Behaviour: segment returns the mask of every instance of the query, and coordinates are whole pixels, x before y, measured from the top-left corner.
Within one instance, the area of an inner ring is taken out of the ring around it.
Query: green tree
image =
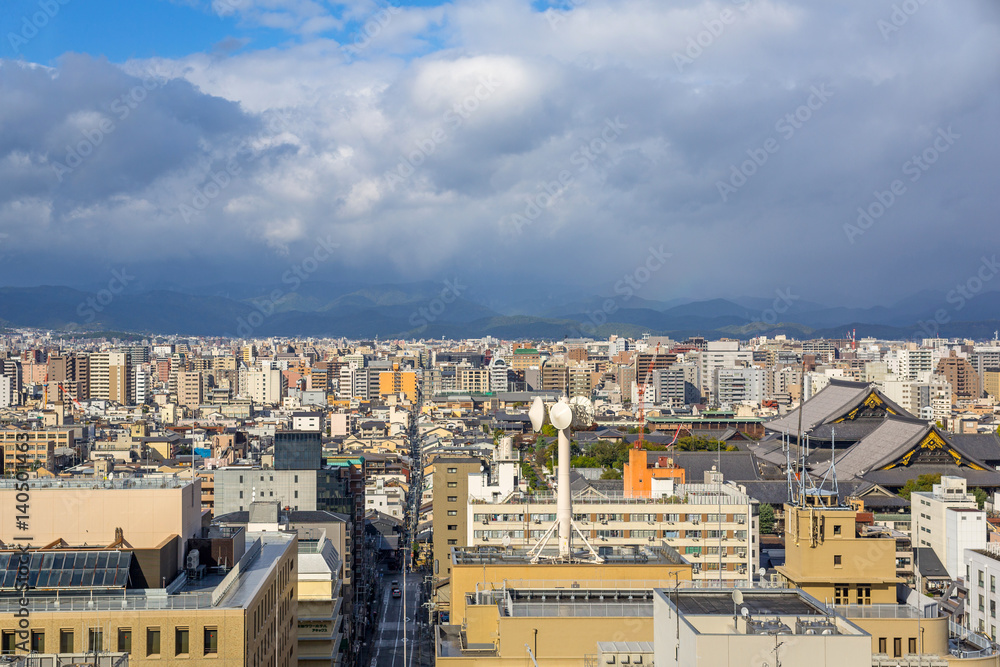
[[[551,424],[544,424],[541,429],[541,434],[547,437],[556,438],[558,434],[556,428]]]
[[[898,495],[905,499],[910,500],[911,493],[915,491],[920,492],[931,491],[934,484],[940,483],[941,473],[929,474],[919,475],[917,479],[909,479],[900,490]]]
[[[765,503],[760,505],[759,510],[759,533],[764,534],[770,533],[774,530],[775,516],[775,511],[772,505]]]
[[[577,456],[573,458],[571,463],[573,468],[596,468],[601,467],[597,460],[593,457],[589,456]]]
[[[983,509],[985,503],[988,498],[987,492],[983,489],[979,487],[975,487],[970,491],[975,498],[979,509]]]
[[[609,468],[602,473],[601,479],[606,480],[615,480],[622,479],[622,472],[618,470],[613,468]]]

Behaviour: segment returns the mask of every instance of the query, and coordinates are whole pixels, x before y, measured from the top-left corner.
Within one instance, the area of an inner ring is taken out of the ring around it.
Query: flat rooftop
[[[801,616],[824,616],[828,613],[817,605],[802,597],[795,590],[782,590],[766,593],[743,589],[743,602],[739,607],[746,607],[752,616],[784,616],[788,615]],[[664,591],[671,603],[676,600],[682,615],[716,615],[733,617],[734,603],[731,591],[694,591],[681,588],[677,597],[673,591]]]
[[[87,478],[64,479],[60,478],[42,478],[30,479],[26,482],[31,490],[86,489],[112,489],[116,490],[133,489],[178,489],[192,484],[194,480],[189,477],[180,477],[172,475],[155,475],[151,476],[103,479]],[[13,478],[1,478],[0,483],[0,490],[20,488],[25,482],[20,482]]]
[[[679,565],[687,563],[681,555],[670,546],[665,544],[657,546],[627,546],[599,547],[598,551],[605,564],[670,564]],[[532,559],[527,549],[513,548],[480,547],[455,548],[451,550],[452,562],[457,565],[507,564],[520,565],[530,563]],[[583,562],[593,559],[588,549],[576,547],[573,552],[573,562]],[[541,561],[558,562],[558,547],[547,548],[541,551]]]

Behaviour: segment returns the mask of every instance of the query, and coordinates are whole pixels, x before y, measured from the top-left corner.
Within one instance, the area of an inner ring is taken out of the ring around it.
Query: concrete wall
[[[136,548],[156,548],[170,535],[180,535],[177,554],[178,560],[183,558],[183,540],[194,536],[201,527],[201,500],[200,480],[171,488],[83,488],[31,487],[30,492],[29,526],[33,544],[44,545],[61,538],[71,545],[109,545],[115,541],[115,529],[121,527],[128,544]],[[15,536],[25,534],[15,529],[16,513],[12,511],[0,512],[0,540],[10,543]],[[15,508],[17,491],[12,488],[0,489],[0,508]]]

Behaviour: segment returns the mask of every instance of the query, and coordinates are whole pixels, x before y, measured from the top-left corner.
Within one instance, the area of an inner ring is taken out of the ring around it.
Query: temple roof
[[[867,402],[884,407],[888,413],[906,417],[913,417],[908,412],[884,396],[879,390],[869,383],[832,379],[829,384],[814,396],[790,412],[765,424],[767,431],[797,435],[799,427],[799,414],[801,410],[803,434],[811,434],[817,426],[835,423],[842,419],[853,420],[858,411],[865,407]],[[863,435],[861,427],[851,425],[844,429],[845,437],[854,430],[859,432],[853,435]],[[828,437],[828,432],[824,430],[817,433],[817,437]]]

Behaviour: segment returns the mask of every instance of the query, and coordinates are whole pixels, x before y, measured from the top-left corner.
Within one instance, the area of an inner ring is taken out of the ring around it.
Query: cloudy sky
[[[946,290],[976,274],[982,255],[1000,252],[998,157],[1000,149],[1000,11],[995,0],[859,0],[823,4],[810,0],[614,0],[402,2],[282,0],[6,0],[0,27],[0,285],[99,285],[124,265],[150,286],[245,281],[265,286],[304,261],[315,278],[384,281],[439,280],[455,276],[475,285],[561,284],[604,294],[659,252],[672,257],[642,285],[646,299],[763,295],[791,287],[801,298],[830,303],[884,303],[924,289]]]

